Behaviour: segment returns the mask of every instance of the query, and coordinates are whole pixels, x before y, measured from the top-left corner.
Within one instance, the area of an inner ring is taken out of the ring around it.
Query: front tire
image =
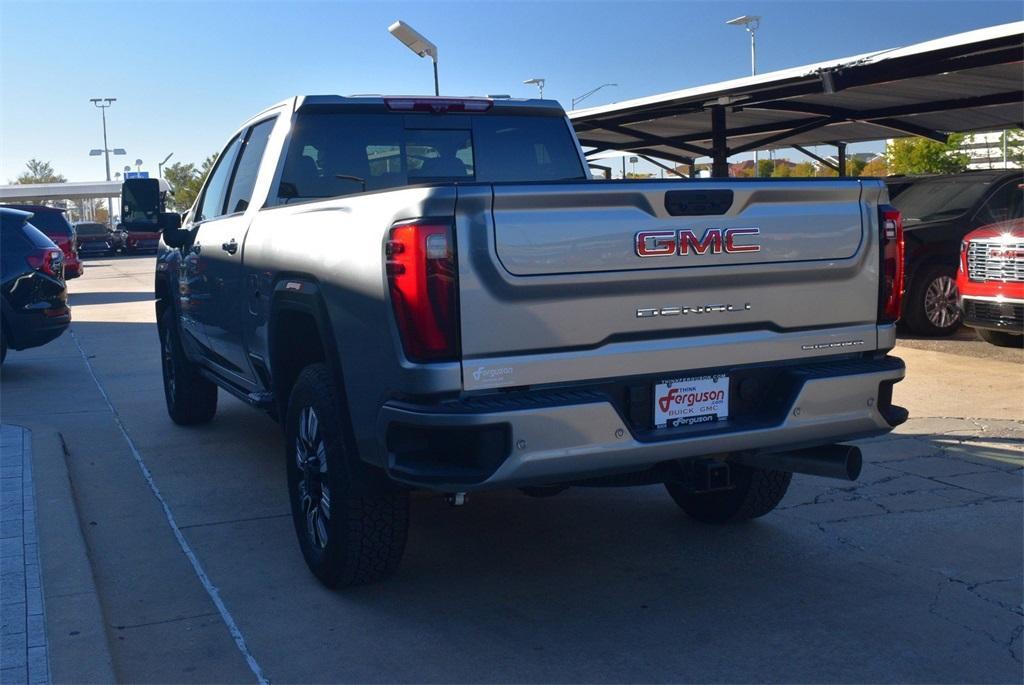
[[[177,321],[172,308],[168,307],[161,316],[158,331],[160,335],[164,391],[168,414],[174,422],[180,425],[193,425],[209,422],[216,414],[218,391],[217,386],[199,374],[197,365],[190,361],[185,354],[181,341]]]
[[[1001,347],[1016,348],[1024,347],[1024,335],[986,329],[974,329],[980,339],[990,344]]]
[[[718,524],[745,521],[765,515],[774,509],[781,501],[787,492],[792,477],[791,473],[751,467],[739,464],[730,464],[730,473],[734,485],[732,489],[709,492],[695,493],[678,484],[666,482],[666,488],[673,499],[690,517],[705,523]]]
[[[326,365],[318,363],[306,367],[299,375],[290,394],[285,428],[287,476],[293,521],[302,553],[309,568],[327,587],[343,587],[370,583],[391,575],[397,569],[405,549],[409,514],[409,494],[364,472],[365,468],[346,446],[343,437],[343,404],[333,375]]]
[[[922,268],[913,278],[905,303],[903,320],[909,330],[913,333],[924,336],[935,337],[951,335],[960,327],[962,316],[957,302],[956,267],[934,264]]]

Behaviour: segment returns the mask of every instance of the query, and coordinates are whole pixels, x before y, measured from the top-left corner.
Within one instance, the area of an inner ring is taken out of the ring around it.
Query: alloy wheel
[[[298,431],[295,448],[296,452],[296,466],[299,472],[298,493],[300,508],[304,515],[306,526],[306,533],[313,546],[322,550],[326,548],[328,540],[328,526],[331,516],[326,447],[316,413],[312,407],[306,406],[300,413]]]
[[[938,328],[947,329],[956,323],[960,315],[957,300],[958,293],[955,280],[947,275],[942,275],[931,281],[925,293],[924,303],[925,313],[930,323]]]

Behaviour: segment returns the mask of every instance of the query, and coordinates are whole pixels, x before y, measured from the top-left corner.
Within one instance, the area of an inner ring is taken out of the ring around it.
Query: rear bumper
[[[780,399],[770,415],[763,412],[718,423],[657,431],[640,429],[613,397],[585,390],[554,390],[543,397],[526,395],[513,401],[497,396],[433,407],[394,403],[383,406],[378,419],[378,434],[386,448],[388,474],[397,481],[441,491],[468,491],[568,481],[645,469],[661,462],[732,452],[765,452],[827,444],[886,433],[906,419],[906,411],[891,404],[892,385],[904,377],[905,367],[897,357],[868,360],[848,360],[788,368],[792,390]]]
[[[68,327],[71,321],[71,310],[65,305],[46,309],[39,308],[30,310],[12,311],[8,313],[7,329],[9,346],[13,349],[20,350],[42,346],[60,336]]]

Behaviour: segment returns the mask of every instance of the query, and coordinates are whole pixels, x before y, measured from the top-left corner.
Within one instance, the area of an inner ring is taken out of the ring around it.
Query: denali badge
[[[669,316],[699,314],[722,313],[748,311],[752,308],[750,303],[746,303],[742,305],[723,304],[719,305],[677,306],[658,308],[644,308],[635,310],[637,318],[645,318],[663,316]]]
[[[635,234],[635,252],[640,257],[684,256],[693,253],[698,255],[728,253],[760,252],[760,244],[749,242],[736,245],[736,238],[759,235],[759,228],[732,228],[728,229],[708,228],[699,240],[693,231],[686,229],[676,231],[670,230],[642,231]]]

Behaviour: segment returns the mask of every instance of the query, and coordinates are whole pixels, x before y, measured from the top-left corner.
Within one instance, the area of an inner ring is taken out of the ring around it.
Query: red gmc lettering
[[[699,239],[694,230],[686,229],[675,231],[640,231],[635,236],[635,246],[636,254],[641,257],[679,256],[730,253],[760,252],[760,244],[749,242],[737,245],[737,238],[760,235],[759,228],[732,228],[728,229],[708,228]]]
[[[718,229],[711,228],[706,230],[702,239],[698,240],[695,234],[689,230],[683,230],[679,231],[679,247],[678,251],[680,255],[686,255],[690,253],[691,246],[694,253],[702,255],[706,253],[710,250],[712,254],[720,254],[723,250],[723,243],[722,232]]]

